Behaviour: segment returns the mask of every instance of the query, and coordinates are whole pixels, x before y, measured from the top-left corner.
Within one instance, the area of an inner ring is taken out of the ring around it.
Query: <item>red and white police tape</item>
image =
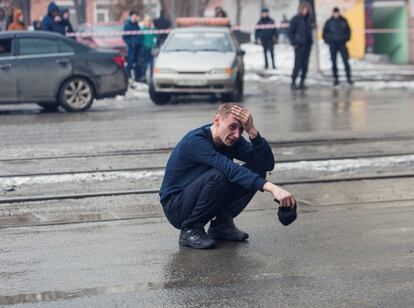
[[[68,33],[67,36],[72,37],[88,37],[92,36],[97,37],[110,37],[128,35],[135,35],[158,34],[165,34],[169,33],[172,29],[158,30],[159,29],[155,30],[123,31],[102,31],[80,32]],[[413,32],[414,30],[410,28],[408,29],[355,29],[351,31],[356,32],[363,32],[366,34],[379,34],[396,33],[400,33]],[[231,30],[247,30],[266,29],[270,29],[274,28],[279,29],[287,29],[287,27],[278,26],[273,24],[271,25],[265,25],[243,26],[239,25],[230,27]]]

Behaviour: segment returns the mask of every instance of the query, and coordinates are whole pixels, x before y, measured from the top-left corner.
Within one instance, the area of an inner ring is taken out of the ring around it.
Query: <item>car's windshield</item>
[[[234,51],[234,47],[232,41],[230,37],[227,33],[213,32],[190,32],[188,33],[178,33],[172,34],[172,37],[167,41],[165,47],[164,45],[163,51],[169,52],[178,51],[187,51],[196,52],[200,51],[225,52],[230,52]]]

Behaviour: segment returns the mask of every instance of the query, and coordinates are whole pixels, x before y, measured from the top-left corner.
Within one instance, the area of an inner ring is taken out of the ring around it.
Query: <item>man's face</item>
[[[226,146],[232,146],[240,139],[243,132],[243,125],[230,113],[223,116],[216,115],[214,119],[214,123],[217,127],[218,137],[222,143]]]
[[[303,6],[302,11],[302,15],[304,16],[308,15],[309,11],[308,12],[308,7],[307,6]]]
[[[340,15],[340,13],[338,12],[333,12],[333,17],[336,19],[338,19]]]
[[[57,10],[53,10],[51,13],[52,16],[54,17],[58,15],[58,11]]]
[[[262,12],[261,15],[262,18],[267,18],[269,15],[269,13],[267,12]]]
[[[131,22],[136,23],[138,20],[139,16],[136,14],[132,14],[131,17]]]

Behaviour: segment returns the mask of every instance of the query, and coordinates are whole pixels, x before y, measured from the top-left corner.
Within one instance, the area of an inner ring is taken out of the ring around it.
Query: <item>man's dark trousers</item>
[[[127,68],[126,68],[129,79],[130,77],[131,79],[131,70],[134,66],[134,79],[135,81],[139,81],[141,72],[140,65],[140,61],[141,45],[137,44],[132,44],[128,45]]]
[[[268,60],[267,58],[267,54],[269,51],[272,63],[272,67],[275,68],[274,53],[274,47],[273,40],[264,40],[266,41],[262,41],[263,50],[264,54],[265,64],[265,68],[268,68],[269,66]]]
[[[301,83],[303,83],[306,77],[308,69],[308,66],[311,49],[311,44],[302,44],[295,47],[295,52],[294,67],[292,75],[292,82],[294,83],[298,76],[300,70],[301,72]]]
[[[351,79],[351,71],[348,60],[349,56],[348,55],[348,51],[346,45],[342,43],[337,44],[333,43],[329,45],[330,47],[330,52],[332,63],[332,67],[333,75],[335,80],[338,80],[337,58],[337,53],[340,52],[344,64],[347,80],[350,81]]]
[[[230,183],[222,172],[213,168],[201,175],[197,179],[187,186],[177,195],[171,198],[163,207],[165,215],[171,224],[178,229],[202,227],[215,217],[219,220],[238,216],[244,209],[253,197],[256,192],[247,189],[233,183]],[[255,170],[247,165],[242,165],[265,178],[267,172],[262,172]]]

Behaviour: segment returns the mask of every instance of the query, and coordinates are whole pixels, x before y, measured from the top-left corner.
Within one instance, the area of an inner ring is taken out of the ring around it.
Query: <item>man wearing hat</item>
[[[234,220],[244,209],[258,190],[271,193],[273,198],[280,203],[280,207],[296,209],[296,202],[292,194],[265,179],[267,171],[273,170],[275,162],[271,148],[255,127],[252,116],[248,110],[236,104],[222,104],[214,117],[214,122],[188,132],[174,149],[169,158],[160,192],[160,200],[166,217],[173,226],[180,230],[179,245],[201,249],[214,247],[217,239],[232,241],[245,241],[250,235],[240,230],[234,225]],[[208,236],[203,227],[210,221]],[[233,158],[244,162],[243,166],[234,162]],[[248,141],[242,135],[244,130],[248,136]]]
[[[335,7],[333,10],[332,16],[325,24],[323,31],[323,38],[325,42],[329,45],[332,64],[332,69],[334,80],[334,86],[339,85],[338,73],[337,64],[337,53],[340,53],[344,64],[346,75],[347,80],[349,84],[353,84],[351,76],[351,71],[350,66],[348,60],[348,51],[346,46],[346,42],[350,40],[351,32],[350,28],[346,19],[342,16],[341,16],[339,8]]]
[[[255,41],[258,42],[262,45],[264,54],[265,64],[265,70],[269,67],[267,55],[269,51],[272,63],[272,68],[274,69],[276,68],[274,58],[274,44],[276,44],[277,40],[278,33],[276,27],[272,27],[275,23],[273,19],[269,17],[269,8],[262,8],[261,13],[261,17],[257,23],[258,27],[255,32]],[[269,26],[269,28],[260,28],[260,26]]]

